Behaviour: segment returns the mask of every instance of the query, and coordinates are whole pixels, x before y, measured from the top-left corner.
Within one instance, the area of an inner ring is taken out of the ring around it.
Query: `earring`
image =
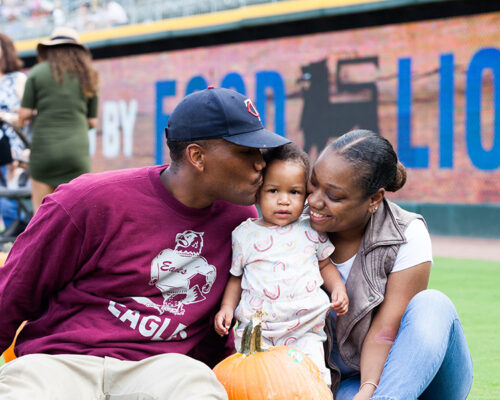
[[[379,206],[374,206],[373,209],[373,213],[377,211],[378,207]]]

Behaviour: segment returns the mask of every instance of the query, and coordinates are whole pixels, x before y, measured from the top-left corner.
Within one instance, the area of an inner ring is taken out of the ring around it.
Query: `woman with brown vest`
[[[472,383],[472,362],[463,331],[452,303],[443,293],[427,289],[432,259],[430,237],[422,216],[404,210],[384,197],[387,191],[394,192],[400,189],[406,181],[406,172],[389,141],[371,131],[355,130],[340,137],[325,148],[314,165],[308,189],[310,193],[308,200],[312,227],[321,232],[327,232],[335,248],[332,259],[345,281],[350,303],[348,314],[338,317],[331,312],[327,319],[328,342],[326,352],[332,375],[332,388],[337,400],[410,400],[420,399],[461,400],[466,398]]]

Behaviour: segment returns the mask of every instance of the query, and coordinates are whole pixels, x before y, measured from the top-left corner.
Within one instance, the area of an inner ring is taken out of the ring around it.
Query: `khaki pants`
[[[124,361],[109,357],[99,357],[83,355],[58,355],[32,354],[15,359],[0,368],[0,399],[5,400],[117,400],[178,400],[189,399],[212,400],[227,400],[227,394],[209,367],[198,361],[180,354],[165,354],[151,357],[141,361]]]

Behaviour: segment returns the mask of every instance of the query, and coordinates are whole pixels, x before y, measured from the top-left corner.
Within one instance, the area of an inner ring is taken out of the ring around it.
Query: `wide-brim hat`
[[[67,27],[59,26],[54,29],[51,34],[48,40],[41,41],[37,47],[38,51],[42,50],[47,47],[62,45],[71,45],[78,46],[88,51],[88,49],[79,39],[78,33],[74,29]]]

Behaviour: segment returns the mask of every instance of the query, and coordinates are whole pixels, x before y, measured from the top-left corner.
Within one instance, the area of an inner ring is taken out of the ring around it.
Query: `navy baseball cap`
[[[290,140],[264,128],[257,110],[249,98],[231,89],[210,87],[204,90],[195,92],[187,96],[178,104],[169,117],[167,126],[165,130],[167,139],[173,141],[191,141],[221,138],[227,141],[238,145],[255,148],[271,148],[290,143]]]

